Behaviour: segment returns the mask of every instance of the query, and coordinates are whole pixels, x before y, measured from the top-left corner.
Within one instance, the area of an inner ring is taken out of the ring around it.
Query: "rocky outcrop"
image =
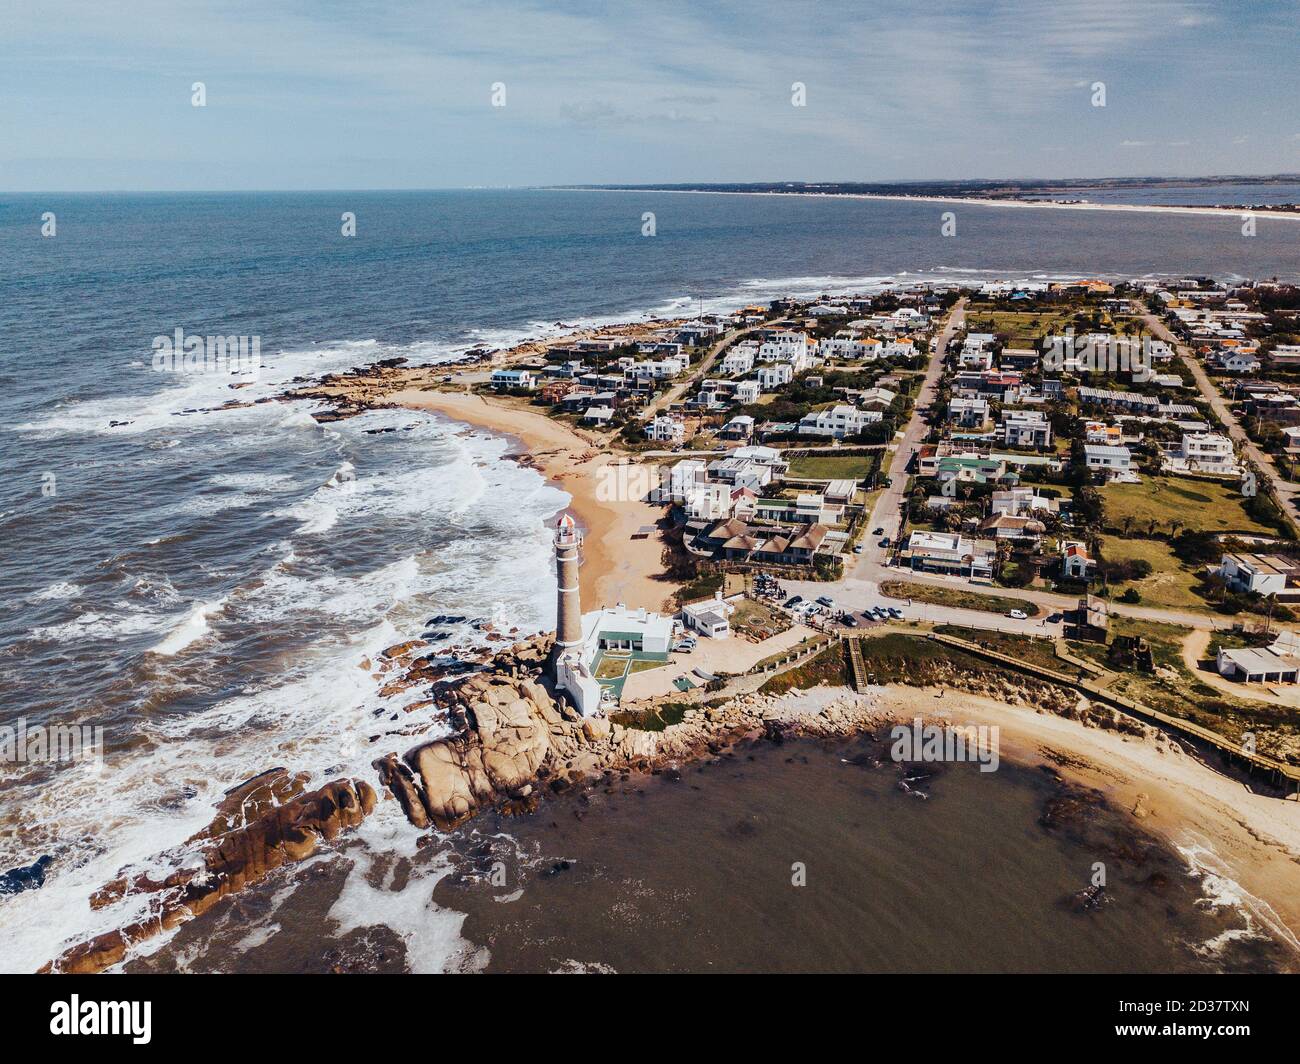
[[[682,761],[713,756],[740,741],[763,738],[778,740],[789,734],[835,736],[852,734],[878,721],[874,700],[845,691],[812,711],[793,711],[785,701],[751,694],[687,710],[683,720],[656,732],[627,727],[603,717],[581,717],[561,698],[555,697],[541,679],[549,644],[536,639],[497,656],[488,670],[440,687],[439,696],[448,709],[454,730],[451,736],[419,745],[400,758],[391,754],[375,762],[380,778],[415,827],[447,829],[490,807],[510,809],[536,802],[544,786],[556,791],[615,772],[650,771]],[[634,718],[646,707],[625,706],[619,719]]]
[[[259,879],[275,868],[310,857],[322,840],[332,840],[343,831],[360,823],[374,808],[377,794],[368,782],[340,778],[310,792],[304,792],[307,777],[278,767],[249,780],[226,793],[211,824],[163,857],[173,870],[159,879],[147,874],[125,875],[101,888],[91,897],[91,908],[101,909],[134,894],[149,895],[148,917],[71,948],[42,970],[81,974],[98,972],[124,959],[130,945],[169,929],[210,909],[222,898]]]

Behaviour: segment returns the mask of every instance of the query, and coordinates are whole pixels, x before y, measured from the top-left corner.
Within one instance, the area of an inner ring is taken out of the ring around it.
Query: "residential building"
[[[983,430],[987,423],[989,412],[989,403],[987,399],[979,398],[954,398],[949,401],[948,410],[949,421],[964,428]]]
[[[698,632],[711,638],[727,638],[729,634],[729,617],[735,610],[735,606],[723,599],[720,591],[713,598],[693,603],[686,604],[682,607],[681,614],[684,627],[689,630]]]
[[[1064,579],[1073,580],[1090,581],[1096,573],[1096,561],[1089,555],[1085,544],[1077,541],[1064,541],[1061,546],[1061,572]]]
[[[1132,465],[1132,455],[1127,447],[1085,444],[1084,449],[1086,466],[1090,469],[1103,472],[1109,475],[1130,472]]]
[[[864,411],[851,406],[841,404],[827,409],[809,412],[799,422],[798,433],[802,435],[829,437],[840,439],[859,434],[871,424],[883,420],[879,411]]]
[[[1294,633],[1282,632],[1270,646],[1263,648],[1219,649],[1216,663],[1220,675],[1235,678],[1247,683],[1275,683],[1290,684],[1300,681],[1300,643]]]
[[[1241,471],[1236,461],[1233,445],[1229,438],[1220,433],[1184,433],[1178,452],[1166,458],[1166,465],[1189,471],[1212,473],[1223,475],[1236,475]]]
[[[1223,555],[1217,571],[1231,590],[1240,593],[1253,593],[1265,596],[1282,593],[1300,572],[1300,561],[1283,556],[1248,553],[1233,553]]]
[[[656,417],[648,423],[645,430],[647,438],[653,441],[667,443],[681,443],[685,437],[685,425],[681,419],[667,415],[661,415]]]
[[[531,391],[537,388],[539,381],[539,376],[534,371],[526,369],[497,369],[491,374],[490,383],[495,390]]]
[[[958,533],[939,533],[920,530],[911,533],[901,559],[913,569],[966,576],[973,579],[991,580],[996,552],[992,541],[971,540]]]
[[[1002,415],[1001,436],[1004,445],[1040,449],[1044,449],[1050,446],[1052,438],[1052,428],[1045,412],[1037,410],[1005,410]]]

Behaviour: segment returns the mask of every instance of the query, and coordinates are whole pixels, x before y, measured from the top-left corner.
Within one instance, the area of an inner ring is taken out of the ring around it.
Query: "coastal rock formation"
[[[653,771],[698,758],[716,756],[740,741],[765,738],[777,741],[789,733],[833,737],[853,734],[879,722],[874,699],[844,691],[810,710],[798,699],[780,700],[753,693],[686,710],[683,719],[658,731],[629,727],[603,717],[580,717],[566,702],[553,696],[540,679],[551,641],[536,638],[497,656],[488,670],[438,687],[441,701],[447,706],[454,727],[453,735],[417,746],[401,758],[391,754],[375,762],[380,778],[415,827],[447,829],[488,808],[531,808],[544,782],[553,791],[631,771]],[[617,716],[623,720],[654,712],[654,705],[628,705]]]
[[[276,768],[253,778],[226,793],[211,824],[162,857],[172,865],[172,871],[159,879],[146,874],[121,876],[92,895],[91,908],[101,909],[134,894],[150,895],[148,917],[69,949],[41,971],[82,974],[95,973],[123,960],[130,945],[175,926],[210,909],[220,899],[265,876],[270,870],[312,856],[321,840],[331,840],[362,821],[374,808],[377,794],[367,782],[341,778],[304,794],[307,776]]]

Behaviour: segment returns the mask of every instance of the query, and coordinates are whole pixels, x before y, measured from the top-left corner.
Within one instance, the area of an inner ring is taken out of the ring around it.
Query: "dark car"
[[[847,627],[857,627],[857,620],[850,614],[846,614],[841,620],[842,624]]]
[[[884,530],[883,526],[874,529],[872,533],[874,535],[884,535]]]
[[[802,602],[803,600],[801,595],[795,595],[787,599],[783,606],[786,608],[792,608]]]
[[[1046,619],[1046,622],[1050,624],[1060,623],[1063,619],[1063,614],[1059,612],[1050,614]]]

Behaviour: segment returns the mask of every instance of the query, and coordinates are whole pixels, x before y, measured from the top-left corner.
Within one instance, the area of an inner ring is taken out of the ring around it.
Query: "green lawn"
[[[1235,532],[1275,535],[1276,530],[1257,521],[1246,512],[1243,499],[1236,484],[1176,477],[1146,477],[1138,484],[1111,484],[1101,489],[1105,505],[1105,524],[1110,529],[1128,535],[1156,530],[1168,533],[1172,527],[1171,522],[1179,522],[1181,529],[1194,531]],[[1125,519],[1132,518],[1126,528]]]
[[[1102,538],[1102,554],[1109,561],[1144,560],[1151,564],[1153,570],[1150,575],[1140,580],[1111,585],[1111,597],[1116,598],[1131,586],[1141,594],[1141,604],[1172,609],[1207,609],[1209,604],[1194,590],[1197,583],[1194,572],[1180,563],[1165,541],[1123,537],[1111,535]]]
[[[1019,609],[1029,617],[1035,617],[1041,612],[1039,607],[1031,602],[1008,596],[980,594],[958,588],[892,580],[881,583],[882,595],[899,599],[910,599],[931,604],[1005,614],[1014,609]]]
[[[795,457],[791,460],[789,476],[814,479],[846,479],[859,480],[870,475],[877,465],[876,455],[854,455],[813,454]]]

